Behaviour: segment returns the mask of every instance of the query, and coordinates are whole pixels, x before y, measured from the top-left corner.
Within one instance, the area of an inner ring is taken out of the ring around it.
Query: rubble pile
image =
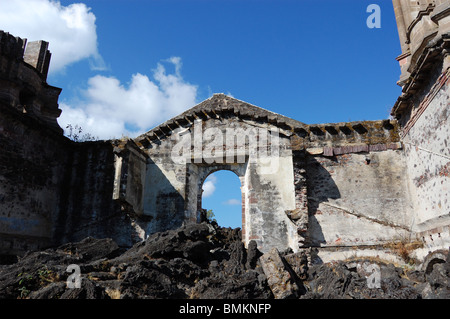
[[[308,259],[305,253],[279,252],[276,248],[262,255],[255,242],[251,241],[246,249],[242,243],[240,229],[223,228],[214,223],[205,223],[189,224],[174,230],[157,233],[128,249],[123,249],[110,239],[87,238],[79,242],[65,244],[56,248],[28,253],[13,263],[0,265],[0,299],[143,299],[147,298],[208,299],[336,298],[449,298],[449,261],[435,265],[430,273],[414,270],[409,270],[389,264],[380,264],[381,280],[379,288],[368,288],[367,278],[356,266],[355,262],[340,262],[318,265],[308,265]],[[69,265],[75,265],[79,273],[67,271]],[[73,286],[75,276],[81,279],[79,288]]]

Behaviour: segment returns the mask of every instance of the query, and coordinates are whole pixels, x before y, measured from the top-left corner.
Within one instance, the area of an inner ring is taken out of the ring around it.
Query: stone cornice
[[[417,16],[411,23],[408,27],[407,29],[406,36],[407,39],[406,42],[408,45],[410,42],[410,35],[413,29],[418,22],[421,21],[424,16],[429,15],[433,12],[435,6],[433,4],[429,4],[427,8],[423,10],[419,11]]]
[[[434,66],[443,61],[443,54],[447,54],[450,47],[450,32],[449,32],[434,40],[427,46],[417,60],[417,62],[408,79],[405,80],[401,96],[398,98],[391,111],[391,115],[396,118],[399,119],[401,115],[407,108],[411,106],[411,96],[423,88],[428,73]]]
[[[141,135],[135,139],[137,143],[144,146],[154,140],[166,138],[165,136],[170,135],[172,131],[178,128],[183,128],[190,127],[197,120],[218,119],[224,116],[234,116],[242,121],[251,120],[255,122],[267,123],[279,128],[281,132],[287,135],[292,135],[299,130],[303,130],[307,125],[303,123],[287,117],[264,109],[248,103],[228,96],[224,94],[214,94],[212,97],[204,101],[175,117],[157,126],[146,133]]]

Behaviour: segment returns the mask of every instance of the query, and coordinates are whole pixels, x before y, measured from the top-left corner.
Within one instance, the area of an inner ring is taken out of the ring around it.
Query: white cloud
[[[62,70],[65,66],[86,58],[90,58],[90,65],[94,70],[104,69],[104,63],[97,49],[96,17],[84,3],[75,3],[68,6],[62,6],[59,1],[45,0],[0,0],[0,28],[13,35],[28,39],[28,41],[44,40],[49,42],[49,49],[52,53],[49,73]]]
[[[196,101],[197,87],[184,81],[180,73],[182,65],[180,57],[172,57],[162,62],[171,64],[176,68],[169,74],[163,64],[158,64],[151,77],[138,73],[133,75],[128,83],[124,84],[116,78],[98,75],[89,79],[82,98],[78,100],[60,101],[60,107],[63,111],[58,121],[63,129],[69,124],[73,126],[78,125],[83,128],[83,133],[88,133],[101,139],[116,138],[126,135],[133,137],[148,130],[194,105]],[[96,27],[96,17],[84,3],[75,3],[64,7],[59,1],[51,0],[0,0],[0,28],[16,36],[29,39],[27,41],[44,40],[49,42],[49,48],[52,53],[50,72],[62,71],[68,65],[87,58],[92,70],[105,69],[105,64],[98,51]]]
[[[203,186],[203,197],[211,197],[215,190],[215,186],[213,182],[211,181],[205,181],[204,185]]]
[[[230,199],[222,203],[225,205],[233,205],[231,206],[237,205],[241,205],[241,201],[237,199]]]
[[[65,128],[68,124],[81,126],[84,133],[89,133],[101,139],[119,138],[123,135],[134,137],[145,132],[159,124],[182,112],[196,103],[197,87],[184,81],[180,73],[182,60],[178,57],[173,57],[165,61],[175,66],[174,74],[167,73],[163,64],[159,63],[153,73],[153,81],[148,76],[138,73],[132,75],[131,80],[127,86],[123,85],[117,78],[98,75],[88,79],[88,87],[84,92],[84,100],[76,103],[60,103],[62,113],[58,121],[61,127]]]
[[[215,191],[216,188],[215,185],[217,182],[217,177],[214,175],[210,175],[205,181],[203,185],[203,192],[202,196],[204,197],[208,197],[212,196]]]

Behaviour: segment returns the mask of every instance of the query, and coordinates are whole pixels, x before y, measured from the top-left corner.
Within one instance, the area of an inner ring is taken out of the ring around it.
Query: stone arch
[[[242,220],[242,238],[245,245],[254,239],[261,251],[268,251],[275,247],[283,250],[290,246],[294,251],[299,248],[297,227],[285,213],[296,208],[294,181],[294,169],[291,142],[291,137],[295,130],[306,133],[305,124],[226,96],[221,93],[214,96],[137,138],[137,143],[149,157],[144,179],[142,211],[149,221],[145,232],[150,233],[173,228],[180,224],[200,222],[202,186],[208,175],[220,170],[233,171],[241,180]]]
[[[245,212],[245,203],[246,191],[247,187],[245,177],[247,169],[247,163],[233,163],[231,164],[214,164],[210,165],[202,164],[190,164],[190,171],[196,172],[198,174],[190,174],[190,180],[187,184],[189,188],[186,192],[191,192],[191,194],[196,196],[187,197],[191,201],[190,205],[191,209],[195,209],[195,220],[198,222],[202,220],[201,214],[202,206],[202,188],[207,177],[216,172],[223,170],[233,172],[239,178],[241,185],[242,213],[242,237],[244,242],[246,237]],[[196,199],[195,206],[192,204],[194,198]],[[193,186],[195,190],[192,189]]]
[[[199,180],[199,191],[197,201],[198,210],[203,209],[203,187],[205,182],[208,177],[217,172],[225,171],[233,173],[240,181],[241,201],[241,229],[244,238],[245,232],[245,201],[243,200],[245,197],[244,188],[245,190],[245,179],[243,175],[240,176],[240,169],[234,165],[230,168],[228,164],[225,168],[219,167],[211,167],[211,169],[205,177],[203,175]]]

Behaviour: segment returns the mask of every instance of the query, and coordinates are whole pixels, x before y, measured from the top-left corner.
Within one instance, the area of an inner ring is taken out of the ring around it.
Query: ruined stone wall
[[[259,122],[250,116],[235,116],[234,111],[230,114],[222,113],[220,118],[210,118],[203,122],[205,132],[212,129],[215,137],[222,136],[223,140],[223,163],[230,163],[226,155],[233,153],[231,164],[236,168],[231,168],[240,178],[243,203],[243,214],[242,219],[243,241],[247,245],[249,241],[255,240],[262,251],[267,251],[274,247],[281,249],[291,248],[296,251],[298,247],[298,241],[295,224],[286,216],[285,211],[295,209],[295,201],[293,179],[293,161],[290,146],[290,140],[278,127],[273,124],[262,121]],[[223,169],[217,161],[212,165],[199,164],[199,174],[197,190],[199,189],[206,176],[218,169]],[[206,153],[203,157],[207,162],[210,155]],[[270,132],[277,132],[276,137],[270,136]],[[239,144],[239,140],[245,138],[245,143]],[[234,139],[235,143],[226,142]],[[209,141],[204,141],[206,148]],[[242,154],[243,160],[238,160]]]
[[[434,77],[414,102],[413,111],[403,131],[406,159],[413,197],[415,223],[414,228],[419,238],[425,242],[426,246],[419,254],[423,257],[431,247],[435,249],[446,249],[449,243],[450,213],[450,109],[449,105],[450,85],[450,69],[448,68],[441,73],[439,68]]]
[[[53,242],[52,230],[59,211],[60,188],[62,187],[70,147],[56,122],[56,118],[60,112],[57,101],[61,89],[50,86],[45,82],[48,66],[45,62],[49,53],[45,44],[38,48],[31,49],[36,43],[32,42],[27,45],[26,39],[17,38],[0,30],[0,143],[1,147],[0,158],[0,253],[13,254],[43,247]],[[39,64],[39,69],[27,62]]]
[[[33,250],[64,242],[80,240],[88,236],[99,238],[112,237],[119,245],[130,246],[137,240],[136,230],[133,226],[134,217],[126,213],[135,211],[130,207],[134,202],[129,197],[139,193],[133,179],[136,162],[133,157],[123,165],[124,173],[130,172],[125,181],[118,179],[117,186],[124,188],[126,180],[130,188],[127,193],[114,200],[113,196],[116,178],[115,157],[125,157],[122,150],[114,151],[115,147],[111,141],[76,143],[50,129],[44,127],[33,118],[28,118],[9,106],[0,103],[0,144],[2,148],[0,159],[0,254],[21,254],[28,250]]]
[[[48,43],[44,41],[39,41],[27,43],[27,39],[22,39],[11,35],[0,30],[0,100],[11,107],[16,109],[39,121],[43,125],[52,129],[59,133],[63,132],[56,120],[62,111],[58,108],[58,99],[61,89],[47,84],[46,80],[51,53],[47,50]]]
[[[298,232],[301,238],[300,248],[314,247],[319,248],[316,260],[327,261],[348,258],[357,251],[359,255],[391,257],[384,255],[384,244],[411,239],[412,217],[413,207],[410,200],[406,164],[398,129],[397,121],[383,120],[310,125],[291,138],[294,151],[296,198]]]
[[[419,6],[403,0],[394,0],[394,6],[402,48],[402,55],[397,58],[400,64],[401,72],[399,84],[402,88],[402,93],[393,107],[390,114],[400,122],[402,141],[404,145],[409,187],[413,206],[413,230],[418,239],[424,243],[424,247],[415,251],[417,258],[422,261],[426,255],[442,249],[448,249],[450,242],[449,226],[450,222],[450,178],[449,174],[450,160],[450,127],[449,116],[450,112],[449,93],[450,58],[449,54],[450,42],[450,0],[422,1]]]
[[[148,155],[149,163],[145,181],[143,215],[150,220],[146,230],[147,234],[166,229],[172,229],[188,222],[197,222],[201,220],[201,200],[203,184],[208,175],[219,170],[231,170],[240,178],[243,207],[242,218],[243,240],[245,244],[254,239],[263,252],[273,247],[298,249],[297,227],[287,216],[285,211],[295,209],[295,200],[293,178],[293,163],[289,137],[282,132],[277,137],[276,154],[271,154],[271,137],[267,135],[272,130],[281,131],[276,125],[257,120],[247,112],[269,112],[219,94],[182,115],[136,139]],[[249,145],[264,145],[265,149],[253,149]],[[210,104],[218,104],[215,108],[203,109]],[[183,160],[173,158],[182,153]],[[211,150],[210,145],[220,145]]]
[[[69,241],[79,240],[88,236],[114,238],[119,245],[129,246],[136,240],[139,227],[135,226],[135,213],[142,204],[142,175],[145,170],[146,158],[132,141],[105,141],[76,143],[63,136],[63,132],[56,120],[61,111],[58,107],[58,97],[61,89],[48,85],[46,79],[51,55],[47,48],[49,44],[44,41],[29,42],[0,31],[0,240],[0,254],[22,254],[29,250],[33,250]]]
[[[185,215],[185,203],[186,165],[181,165],[173,163],[170,157],[171,151],[171,144],[169,140],[167,143],[155,144],[148,150],[149,162],[146,169],[143,199],[143,215],[150,222],[143,227],[145,235],[151,234],[160,230],[174,229],[182,225],[185,219],[190,217]]]
[[[173,228],[186,222],[198,222],[200,218],[202,185],[209,174],[220,169],[231,170],[240,178],[243,208],[243,242],[255,240],[262,251],[267,251],[272,248],[297,250],[310,247],[320,247],[324,249],[337,249],[349,247],[370,247],[381,250],[386,243],[411,239],[413,220],[405,158],[396,121],[391,120],[305,125],[299,122],[285,126],[246,116],[253,107],[235,105],[226,110],[216,107],[213,113],[204,112],[201,104],[185,114],[174,119],[137,139],[149,157],[144,192],[144,215],[149,216],[151,221],[147,226],[147,233]],[[279,150],[275,172],[264,172],[263,158],[253,157],[247,148],[252,141],[246,142],[243,149],[235,148],[235,157],[228,163],[226,157],[227,146],[225,142],[228,130],[240,134],[254,130],[253,143],[262,138],[258,134],[260,128],[279,131]],[[239,101],[222,95],[214,95],[209,103],[237,103]],[[219,156],[208,149],[208,143],[220,138]],[[184,152],[188,163],[174,163],[173,153]],[[195,133],[200,133],[200,144],[196,145]],[[236,162],[237,154],[243,155],[244,161]],[[264,112],[257,108],[253,113]]]
[[[0,143],[1,147],[0,160],[0,253],[11,254],[44,247],[53,242],[52,230],[60,212],[59,204],[61,194],[60,190],[64,185],[64,181],[70,149],[70,144],[60,135],[51,130],[44,127],[37,121],[0,102]]]
[[[412,224],[411,207],[409,197],[404,157],[401,150],[389,150],[380,152],[342,154],[334,157],[308,156],[307,161],[307,177],[310,220],[310,229],[311,245],[324,247],[370,245],[379,245],[390,241],[408,238]]]
[[[297,230],[297,225],[287,216],[286,212],[295,209],[295,195],[293,181],[293,167],[292,156],[286,156],[280,158],[278,169],[273,174],[267,174],[261,173],[260,168],[257,163],[255,164],[249,163],[248,174],[246,210],[245,214],[247,241],[255,240],[262,251],[266,252],[275,247],[280,250],[290,248],[294,251],[298,251],[299,245],[299,238]]]
[[[415,251],[417,257],[422,260],[427,252],[448,248],[450,216],[449,177],[449,47],[448,29],[450,12],[446,1],[419,1],[415,6],[400,0],[394,2],[398,22],[404,23],[402,38],[411,42],[402,45],[403,53],[399,60],[402,67],[402,92],[391,113],[397,120],[367,121],[308,125],[222,94],[217,94],[135,139],[76,143],[64,137],[56,119],[60,113],[57,102],[61,90],[45,83],[50,55],[45,41],[30,43],[0,31],[0,177],[0,254],[19,254],[50,245],[79,240],[87,236],[113,238],[120,246],[130,246],[152,234],[203,220],[202,187],[207,176],[218,170],[232,170],[241,180],[243,242],[256,241],[259,250],[266,252],[274,248],[281,250],[319,249],[314,258],[325,261],[351,257],[351,252],[373,256],[391,253],[384,248],[391,242],[422,240],[426,246]]]
[[[121,201],[113,199],[116,175],[114,145],[109,141],[98,141],[94,142],[77,143],[73,145],[65,174],[65,182],[61,189],[60,213],[54,226],[56,242],[78,241],[88,236],[99,238],[112,238],[121,246],[132,246],[133,231],[130,226],[131,222],[130,216],[126,214],[127,209],[122,209]]]
[[[447,33],[450,27],[450,0],[422,0],[418,1],[400,0],[393,0],[394,10],[396,18],[402,53],[396,58],[399,62],[401,70],[399,85],[403,86],[409,82],[415,68],[420,65],[421,59],[430,43],[437,42],[441,37]]]
[[[225,154],[217,158],[211,158],[209,154],[202,153],[198,159],[193,147],[187,163],[175,163],[171,157],[172,153],[179,141],[169,137],[153,144],[147,150],[150,160],[147,170],[144,195],[144,216],[152,218],[147,229],[147,234],[162,230],[175,228],[186,222],[200,222],[202,187],[204,182],[208,175],[219,170],[229,170],[235,172],[241,181],[241,189],[243,201],[243,240],[246,244],[251,240],[256,240],[261,250],[277,247],[282,249],[288,247],[297,248],[295,225],[286,217],[285,210],[294,208],[292,156],[286,148],[278,159],[275,169],[265,174],[262,168],[268,161],[251,157],[248,151],[248,142],[244,145],[246,149],[236,149],[242,156],[242,161],[237,161],[237,157],[233,156],[231,161],[227,161]],[[226,129],[241,129],[248,132],[256,127],[249,124],[232,119],[210,120],[195,123],[191,128],[195,131],[195,125],[201,125],[203,133],[210,128],[217,128],[216,137],[220,135],[226,137]],[[207,145],[209,141],[204,141],[201,149]],[[189,149],[195,144],[189,140]],[[290,139],[284,139],[287,144]],[[226,151],[225,143],[222,149]]]

